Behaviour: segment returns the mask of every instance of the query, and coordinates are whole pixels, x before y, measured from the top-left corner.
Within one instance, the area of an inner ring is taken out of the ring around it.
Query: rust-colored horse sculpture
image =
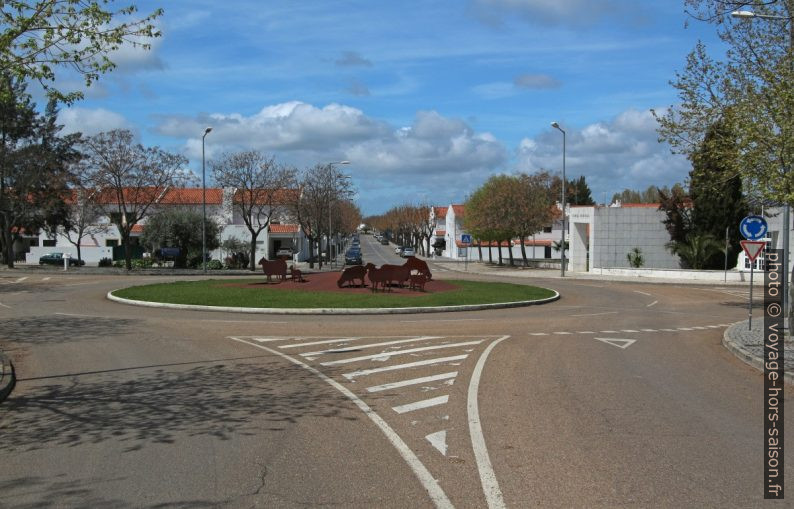
[[[286,280],[287,266],[285,260],[281,259],[270,261],[266,260],[264,257],[259,260],[258,264],[262,267],[264,273],[267,278],[267,283],[271,282],[271,277],[276,275],[279,279],[279,282]]]
[[[426,280],[429,281],[432,279],[432,275],[426,262],[425,261],[412,256],[413,257],[408,257],[404,265],[408,267],[412,271],[416,271],[426,276]]]
[[[365,281],[365,277],[367,273],[367,268],[359,265],[344,269],[337,282],[337,286],[341,289],[344,283],[348,283],[348,286],[353,286],[356,280],[360,280],[360,286],[362,287],[366,286]]]

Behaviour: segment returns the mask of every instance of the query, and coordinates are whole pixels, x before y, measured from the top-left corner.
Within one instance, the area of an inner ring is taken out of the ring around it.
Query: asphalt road
[[[54,270],[0,271],[0,346],[15,362],[19,382],[11,397],[0,406],[0,507],[286,507],[334,505],[348,507],[499,507],[649,507],[749,507],[762,505],[762,378],[720,346],[724,326],[746,316],[743,289],[580,280],[521,280],[560,291],[562,299],[548,305],[517,309],[428,315],[316,316],[247,315],[136,308],[112,303],[103,298],[109,289],[169,278],[65,273]],[[363,261],[379,264],[398,261],[392,250],[362,235]],[[434,278],[483,277],[434,270]]]

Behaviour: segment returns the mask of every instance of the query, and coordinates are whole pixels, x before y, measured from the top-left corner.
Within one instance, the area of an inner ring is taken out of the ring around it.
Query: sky
[[[549,125],[555,121],[566,131],[566,178],[584,175],[598,203],[627,188],[640,190],[684,181],[690,168],[688,161],[657,141],[656,122],[650,110],[662,111],[678,101],[671,83],[698,39],[718,48],[713,27],[687,17],[682,0],[402,0],[396,3],[365,0],[233,0],[226,2],[204,0],[136,1],[141,14],[163,6],[165,13],[157,22],[163,34],[149,52],[125,47],[112,57],[119,67],[85,90],[85,99],[59,112],[66,132],[80,131],[88,135],[115,128],[131,129],[145,146],[157,145],[188,157],[190,170],[201,177],[204,127],[214,127],[204,142],[207,162],[227,152],[255,149],[271,154],[280,162],[301,168],[348,159],[340,169],[351,176],[357,191],[356,200],[365,215],[378,214],[403,203],[459,204],[492,174],[563,170],[563,135]],[[79,86],[79,79],[62,72],[59,87]],[[207,185],[213,185],[208,164]]]

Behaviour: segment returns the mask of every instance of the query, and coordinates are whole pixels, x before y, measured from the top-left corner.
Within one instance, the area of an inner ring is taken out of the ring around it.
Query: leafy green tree
[[[137,8],[133,5],[113,9],[113,0],[8,0],[0,3],[0,68],[21,80],[36,80],[42,85],[52,98],[67,102],[82,98],[81,92],[59,90],[53,87],[56,83],[56,68],[61,67],[81,75],[88,87],[103,74],[114,69],[113,54],[123,46],[151,49],[150,40],[161,35],[155,24],[156,19],[162,15],[163,9],[158,9],[144,17],[136,18]]]
[[[591,191],[586,181],[585,175],[569,181],[566,187],[566,201],[571,205],[589,206],[596,204],[592,198]]]
[[[58,225],[65,225],[68,221],[65,203],[71,178],[68,168],[79,159],[79,154],[73,147],[80,135],[59,136],[60,127],[56,122],[57,112],[54,101],[50,101],[43,116],[38,115],[24,83],[8,74],[1,74],[0,79],[0,249],[0,255],[9,267],[13,267],[14,259],[13,244],[22,231],[35,232],[44,229],[53,234]]]
[[[154,252],[163,247],[176,247],[180,248],[180,254],[175,260],[175,266],[183,268],[187,266],[187,261],[192,258],[201,258],[202,250],[202,213],[191,208],[178,206],[165,208],[150,216],[147,222],[142,235],[142,243]],[[209,218],[206,222],[206,247],[208,252],[219,247],[220,226],[213,220]]]
[[[709,234],[691,234],[682,241],[672,241],[667,244],[667,247],[671,252],[679,257],[683,268],[689,268],[699,270],[706,268],[706,264],[710,258],[721,252],[723,248],[722,243]]]

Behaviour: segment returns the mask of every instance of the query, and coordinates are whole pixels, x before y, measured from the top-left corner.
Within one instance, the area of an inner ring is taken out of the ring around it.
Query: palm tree
[[[723,250],[723,245],[712,234],[689,234],[684,242],[676,241],[671,241],[666,246],[669,251],[679,257],[682,265],[682,267],[700,270],[712,256]]]

